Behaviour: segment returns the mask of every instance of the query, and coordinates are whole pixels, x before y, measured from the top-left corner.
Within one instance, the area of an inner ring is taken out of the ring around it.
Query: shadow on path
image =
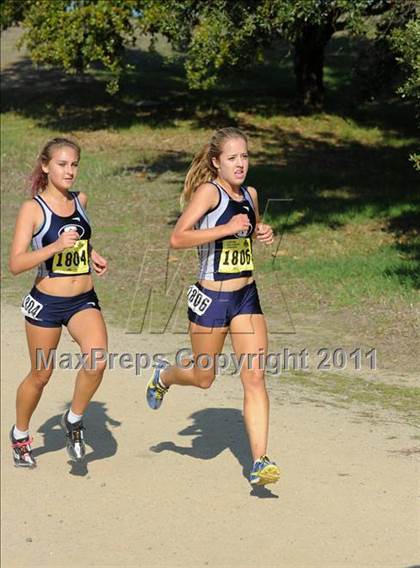
[[[105,403],[95,401],[90,403],[84,423],[87,431],[86,438],[87,446],[92,449],[81,462],[67,461],[71,468],[69,474],[77,476],[86,476],[88,473],[88,464],[98,460],[109,458],[116,454],[117,448],[117,443],[112,433],[107,426],[116,427],[121,425],[121,422],[115,420],[107,415],[107,409]],[[62,450],[66,447],[66,438],[61,426],[61,414],[52,417],[42,424],[38,430],[39,433],[43,434],[44,442],[43,447],[34,449],[35,458],[50,452]]]
[[[180,431],[179,436],[194,436],[190,447],[177,446],[173,441],[165,441],[151,447],[151,451],[158,453],[165,451],[170,451],[193,458],[206,460],[213,459],[226,449],[230,450],[242,467],[243,476],[248,479],[252,457],[241,410],[228,408],[208,408],[193,413],[189,418],[193,420],[193,424]],[[260,498],[279,498],[265,487],[254,487],[250,494]]]

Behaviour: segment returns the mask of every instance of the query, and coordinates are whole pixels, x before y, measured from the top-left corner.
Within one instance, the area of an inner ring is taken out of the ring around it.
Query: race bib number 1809
[[[236,273],[244,271],[252,271],[254,268],[251,244],[250,238],[239,238],[237,239],[227,239],[223,241],[223,247],[220,256],[218,271],[222,273]]]
[[[55,254],[53,258],[52,269],[52,273],[65,274],[84,274],[89,272],[88,241],[80,239],[75,244],[73,247],[65,249],[60,252]]]

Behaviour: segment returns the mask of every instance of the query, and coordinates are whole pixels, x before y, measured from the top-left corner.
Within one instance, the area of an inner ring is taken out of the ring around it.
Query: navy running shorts
[[[34,325],[42,327],[58,328],[63,325],[67,325],[71,317],[80,311],[87,309],[95,309],[100,310],[99,302],[94,289],[82,294],[68,297],[64,297],[49,295],[41,292],[34,286],[30,292],[23,298],[22,303],[21,310],[28,322]]]
[[[255,282],[253,282],[236,291],[216,291],[205,288],[198,283],[189,287],[187,296],[188,300],[188,315],[189,321],[207,327],[223,327],[228,326],[233,318],[238,315],[247,314],[262,314],[257,288]]]

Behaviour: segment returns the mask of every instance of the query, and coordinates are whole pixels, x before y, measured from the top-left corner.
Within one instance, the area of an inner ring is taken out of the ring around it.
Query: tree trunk
[[[324,98],[323,69],[324,63],[324,53],[325,47],[335,31],[331,21],[322,25],[306,24],[301,28],[294,43],[294,68],[296,80],[297,92],[299,103],[306,107],[313,106],[318,108],[323,106]]]

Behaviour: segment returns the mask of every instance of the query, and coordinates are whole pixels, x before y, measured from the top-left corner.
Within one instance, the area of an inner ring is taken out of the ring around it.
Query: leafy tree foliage
[[[403,66],[406,76],[405,80],[398,90],[402,97],[413,99],[419,112],[420,106],[420,21],[416,19],[408,22],[405,28],[394,29],[391,39],[391,44],[397,55],[397,61]],[[420,171],[420,153],[412,153],[410,158],[416,170]]]
[[[98,62],[111,72],[113,77],[107,87],[112,93],[117,90],[119,77],[124,67],[123,63],[124,45],[134,41],[135,29],[133,23],[133,11],[138,3],[132,0],[70,0],[3,0],[1,8],[1,23],[3,27],[20,22],[24,30],[21,41],[29,50],[32,60],[36,63],[63,67],[68,73],[80,73],[89,69],[92,64]]]
[[[381,20],[383,29],[377,23],[375,33],[381,41],[392,33],[393,44],[406,66],[414,70],[414,47],[406,41],[405,31],[399,32],[415,15],[415,0],[235,0],[72,0],[1,0],[1,24],[3,28],[20,23],[25,31],[22,41],[29,49],[32,59],[38,63],[61,66],[67,71],[73,73],[86,71],[94,62],[100,62],[114,77],[108,87],[112,91],[117,90],[119,77],[124,68],[123,55],[125,46],[134,41],[136,33],[162,34],[167,37],[174,47],[186,54],[186,72],[191,88],[208,88],[225,76],[230,69],[243,69],[264,59],[266,49],[279,39],[287,40],[292,47],[298,97],[303,104],[322,105],[324,95],[323,72],[325,47],[334,33],[345,28],[353,33],[366,33],[368,17],[386,14]],[[407,94],[418,86],[415,78],[409,78],[404,88]],[[418,22],[406,29],[413,34],[418,28]]]
[[[400,94],[404,97],[408,97],[413,98],[419,105],[420,101],[420,21],[416,19],[408,22],[404,28],[398,28],[393,31],[391,38],[391,44],[397,55],[397,60],[404,68],[406,75],[405,81],[399,89]]]
[[[156,2],[148,2],[145,8],[145,14],[149,31],[163,33],[175,46],[187,52],[186,68],[190,86],[197,88],[206,88],[212,85],[231,68],[242,68],[264,59],[264,49],[280,39],[287,39],[294,48],[294,63],[299,97],[306,103],[321,103],[323,96],[323,58],[325,46],[333,34],[346,26],[356,29],[362,25],[362,14],[367,4],[367,0],[245,0],[234,2],[215,0],[211,2],[197,0],[187,1],[167,1],[157,2],[163,7],[162,12],[156,11]]]
[[[7,28],[11,26],[19,24],[24,18],[24,16],[28,9],[31,3],[31,0],[0,0],[0,24],[2,30]]]

